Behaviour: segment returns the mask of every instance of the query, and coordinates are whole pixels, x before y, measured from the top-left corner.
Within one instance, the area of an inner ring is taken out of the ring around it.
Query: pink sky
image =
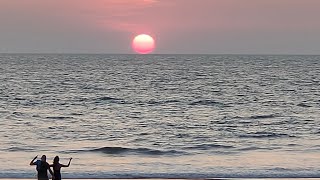
[[[133,53],[130,44],[135,34],[146,33],[151,35],[156,39],[157,47],[154,53],[207,53],[211,54],[220,53],[256,53],[297,54],[320,54],[320,1],[316,0],[0,0],[0,52],[44,52],[99,53]]]

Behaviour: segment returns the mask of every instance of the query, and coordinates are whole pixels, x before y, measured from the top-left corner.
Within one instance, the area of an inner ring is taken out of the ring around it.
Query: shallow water
[[[8,54],[0,56],[0,163],[0,177],[35,177],[35,168],[28,165],[30,160],[36,155],[47,154],[50,163],[55,155],[60,155],[62,163],[67,163],[69,156],[74,158],[71,167],[63,169],[63,177],[76,178],[122,178],[145,177],[179,178],[190,177],[196,178],[211,177],[320,177],[320,56],[201,55],[39,55]]]

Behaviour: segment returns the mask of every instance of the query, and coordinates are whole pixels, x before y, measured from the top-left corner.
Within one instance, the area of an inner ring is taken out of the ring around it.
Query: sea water
[[[70,167],[61,169],[64,178],[179,178],[242,177],[320,177],[320,56],[251,55],[91,55],[71,54],[67,55],[51,54],[1,54],[0,60],[0,178],[11,177],[30,178],[35,177],[36,169],[28,165],[34,156],[46,154],[50,164],[55,156],[59,154],[61,163],[67,164],[68,158],[73,157]]]

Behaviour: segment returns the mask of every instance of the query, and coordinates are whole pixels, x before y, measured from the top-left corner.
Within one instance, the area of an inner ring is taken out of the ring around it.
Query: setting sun
[[[150,53],[154,50],[155,46],[155,42],[153,38],[149,35],[145,34],[141,34],[136,36],[135,37],[132,42],[132,47],[134,51],[140,54],[146,54]]]

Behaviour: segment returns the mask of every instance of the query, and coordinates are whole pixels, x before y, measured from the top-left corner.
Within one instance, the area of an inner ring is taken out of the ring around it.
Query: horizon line
[[[127,53],[84,53],[64,52],[0,52],[0,55],[128,55],[147,56],[155,56],[160,55],[158,56],[165,55],[244,55],[242,56],[249,55],[274,56],[320,56],[320,54],[309,54],[299,53],[295,54],[281,53],[273,53],[275,54],[269,53],[153,53],[147,54]]]

